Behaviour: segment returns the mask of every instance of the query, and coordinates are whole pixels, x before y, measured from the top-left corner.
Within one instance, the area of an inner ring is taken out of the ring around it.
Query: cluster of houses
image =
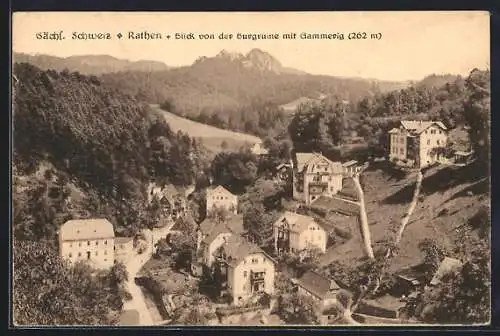
[[[275,289],[276,260],[262,249],[245,238],[242,215],[238,213],[238,197],[222,186],[213,186],[206,189],[206,219],[197,225],[197,246],[191,266],[191,273],[195,276],[203,276],[211,279],[221,295],[227,294],[234,305],[240,305],[250,298],[262,293],[273,294]],[[359,208],[356,193],[349,183],[351,177],[361,172],[367,166],[356,161],[334,162],[319,153],[296,153],[291,161],[277,166],[277,180],[291,181],[294,199],[307,206],[335,207],[340,213],[357,216]],[[59,234],[60,256],[72,262],[85,260],[97,268],[111,267],[116,260],[125,261],[133,253],[134,245],[133,238],[116,237],[111,223],[105,219],[68,220],[61,228]],[[414,166],[425,167],[441,159],[442,151],[433,149],[446,147],[448,132],[443,123],[431,121],[401,121],[400,126],[390,130],[390,148],[389,159],[397,161],[404,161]],[[328,231],[312,217],[286,210],[273,225],[272,232],[275,255],[279,256],[285,253],[300,254],[313,248],[325,254],[327,247]],[[148,188],[149,202],[157,202],[164,218],[171,220],[188,216],[186,200],[192,189],[183,194],[171,186],[159,187],[151,184]],[[310,270],[294,282],[298,291],[311,297],[325,307],[332,304],[340,287],[336,282]],[[413,269],[396,275],[402,282],[401,288],[410,288],[419,284]],[[224,220],[211,215],[218,209],[225,209],[230,216]],[[268,153],[257,143],[251,150],[260,155]],[[406,289],[399,295],[407,295],[412,290]]]

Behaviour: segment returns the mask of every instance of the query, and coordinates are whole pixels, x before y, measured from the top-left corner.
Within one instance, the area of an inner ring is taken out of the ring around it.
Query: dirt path
[[[154,246],[159,240],[167,235],[173,225],[173,223],[164,228],[154,229],[153,231],[149,230],[144,230],[143,232],[146,238],[147,247],[142,254],[137,254],[128,261],[126,265],[128,272],[128,282],[126,283],[126,287],[132,296],[132,300],[125,302],[124,306],[124,310],[132,309],[139,311],[140,321],[140,325],[145,326],[155,325],[155,323],[148,308],[141,288],[135,284],[135,278],[142,267],[152,256]]]

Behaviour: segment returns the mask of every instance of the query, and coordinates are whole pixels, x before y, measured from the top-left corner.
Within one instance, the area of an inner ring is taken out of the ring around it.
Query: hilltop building
[[[342,187],[343,174],[344,170],[340,162],[333,162],[324,156],[318,153],[296,153],[293,169],[293,195],[294,199],[303,201],[307,205],[309,205],[321,196],[325,196],[330,197],[336,194]]]
[[[286,211],[273,225],[273,231],[275,251],[279,255],[284,252],[290,252],[294,253],[315,248],[319,249],[323,253],[325,253],[327,244],[328,236],[324,228],[317,223],[312,217]]]
[[[206,195],[206,208],[207,214],[211,212],[216,208],[223,208],[232,213],[237,215],[238,201],[238,197],[222,186],[218,186],[207,188]]]
[[[60,257],[67,260],[72,263],[80,261],[88,261],[92,267],[102,269],[111,267],[114,263],[115,259],[115,254],[114,244],[115,236],[113,226],[107,219],[85,219],[83,220],[69,220],[61,226],[59,233],[59,243]]]
[[[445,125],[439,121],[409,121],[405,120],[400,122],[399,127],[391,129],[388,133],[390,138],[390,149],[389,158],[393,161],[402,162],[409,166],[415,166],[420,168],[428,166],[442,159],[444,155],[441,151],[446,148],[448,135],[448,131]]]

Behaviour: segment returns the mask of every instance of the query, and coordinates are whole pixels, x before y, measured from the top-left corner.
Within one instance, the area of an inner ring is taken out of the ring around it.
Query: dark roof
[[[140,315],[138,311],[136,310],[124,310],[120,317],[119,322],[118,324],[122,326],[133,326],[140,325]]]
[[[404,268],[400,270],[395,273],[395,276],[401,278],[405,280],[413,283],[418,284],[423,280],[427,266],[424,264],[419,264]]]
[[[322,210],[330,211],[334,211],[342,214],[349,215],[359,215],[359,205],[355,202],[344,200],[339,198],[323,196],[321,196],[310,205],[313,207]]]
[[[203,243],[210,245],[220,234],[225,233],[234,233],[230,230],[228,226],[223,223],[219,223],[221,224],[218,224],[213,228],[205,239],[203,239]]]
[[[309,225],[313,223],[318,224],[313,217],[292,212],[288,211],[284,211],[286,212],[276,221],[274,225],[278,225],[280,223],[285,221],[288,223],[290,231],[296,232],[300,233],[308,229]]]
[[[297,284],[305,289],[309,292],[322,299],[327,297],[328,294],[330,294],[332,290],[336,290],[340,289],[339,285],[334,281],[327,278],[319,274],[314,271],[307,271],[302,277],[297,280]]]
[[[225,193],[234,196],[236,196],[232,193],[226,188],[221,185],[217,185],[215,186],[209,186],[207,189],[207,194],[209,194],[216,191],[221,191],[219,192]]]
[[[231,230],[234,234],[240,234],[245,231],[243,227],[243,214],[238,214],[230,217],[224,222],[224,225]],[[217,227],[219,224],[215,219],[211,218],[206,218],[201,224],[200,222],[199,228],[203,235],[209,235],[213,229]]]
[[[353,180],[349,178],[344,178],[343,181],[342,188],[339,192],[340,195],[344,195],[348,197],[353,199],[358,200],[358,196]]]

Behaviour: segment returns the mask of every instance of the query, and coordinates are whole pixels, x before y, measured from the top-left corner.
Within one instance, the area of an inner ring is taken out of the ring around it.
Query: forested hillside
[[[208,123],[214,126],[260,135],[272,129],[271,123],[283,123],[283,115],[278,110],[278,106],[295,100],[301,97],[317,97],[322,94],[340,97],[347,100],[356,101],[363,97],[393,89],[404,87],[406,83],[397,83],[295,73],[283,71],[277,60],[263,51],[252,50],[249,54],[245,55],[222,52],[214,57],[203,57],[190,66],[152,73],[130,72],[132,71],[102,75],[103,81],[141,100],[161,104],[167,103],[171,108],[170,112],[198,121]],[[265,58],[266,62],[262,62],[261,57]]]
[[[133,235],[140,228],[154,225],[157,213],[147,205],[146,186],[150,181],[185,186],[193,183],[198,173],[203,171],[203,150],[196,141],[181,133],[173,133],[162,117],[154,114],[147,105],[102,85],[96,78],[68,72],[43,71],[29,64],[23,63],[14,65],[14,73],[18,80],[15,89],[13,113],[14,118],[13,179],[13,208],[14,258],[16,262],[13,279],[38,286],[39,279],[45,278],[53,284],[44,289],[47,300],[53,291],[57,291],[58,304],[65,305],[71,299],[88,305],[80,310],[76,307],[72,314],[86,314],[73,318],[65,318],[55,311],[43,313],[44,306],[30,300],[32,287],[14,284],[15,310],[19,323],[55,323],[71,321],[75,323],[107,319],[100,308],[111,306],[100,301],[92,304],[86,293],[69,292],[72,283],[81,277],[57,259],[57,230],[67,219],[83,217],[105,217],[113,223],[117,234]],[[48,269],[38,261],[28,262],[22,258],[34,257],[25,251],[46,250],[48,260],[58,267]],[[105,295],[97,288],[107,288],[103,278],[97,277],[84,282],[98,295]],[[32,273],[25,267],[33,267]],[[120,303],[114,305],[118,310]]]
[[[64,58],[46,55],[31,55],[20,53],[14,53],[13,58],[15,63],[29,63],[43,70],[54,70],[59,71],[68,70],[74,72],[76,71],[85,75],[99,75],[105,73],[115,72],[128,70],[133,71],[143,71],[147,72],[168,70],[168,66],[162,62],[154,61],[137,61],[133,62],[128,60],[120,59],[107,55],[90,55],[72,56]]]

